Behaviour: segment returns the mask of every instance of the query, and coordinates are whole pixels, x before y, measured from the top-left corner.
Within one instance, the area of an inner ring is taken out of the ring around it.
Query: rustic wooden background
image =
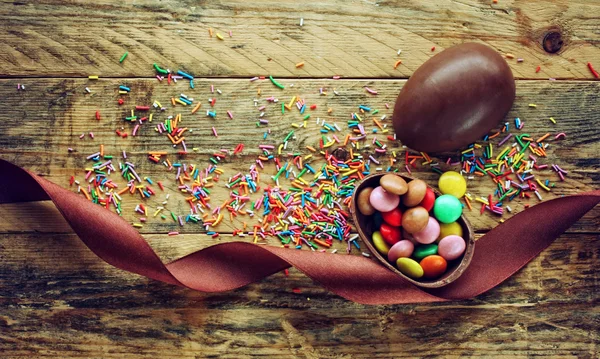
[[[600,2],[596,1],[410,1],[321,1],[315,4],[285,0],[262,2],[230,1],[0,1],[0,157],[16,163],[66,187],[71,174],[81,178],[86,156],[104,144],[107,153],[118,155],[124,148],[143,174],[164,182],[171,194],[170,209],[185,211],[185,203],[175,189],[173,174],[145,159],[147,150],[173,151],[165,138],[144,127],[139,137],[123,139],[114,135],[115,128],[128,127],[120,118],[136,103],[163,102],[182,92],[205,102],[197,116],[182,109],[183,118],[194,131],[187,145],[198,149],[186,160],[204,166],[213,151],[245,142],[244,154],[220,164],[226,175],[246,170],[256,157],[264,129],[255,127],[257,89],[286,101],[296,94],[319,106],[312,114],[341,124],[357,104],[366,102],[389,116],[384,104],[392,104],[403,83],[424,61],[445,48],[467,41],[479,41],[516,58],[507,60],[517,80],[517,100],[508,118],[520,117],[531,135],[565,132],[568,138],[552,144],[548,159],[570,172],[544,199],[600,187],[600,86],[586,66],[588,61],[600,68]],[[110,267],[92,254],[77,238],[50,202],[0,206],[0,357],[111,358],[153,357],[157,358],[246,357],[301,358],[528,357],[598,358],[599,306],[600,208],[592,210],[549,248],[506,283],[472,300],[440,304],[389,306],[365,306],[348,302],[326,291],[295,270],[229,293],[206,295],[158,283]],[[166,262],[215,243],[196,226],[177,227],[170,221],[152,220],[139,230]],[[153,79],[155,62],[171,69],[182,69],[197,76],[195,91],[184,82],[170,87]],[[278,141],[289,132],[291,122],[300,120],[298,113],[282,116],[270,107],[271,140]],[[297,132],[291,149],[307,152],[305,145],[316,145],[318,129],[314,123]],[[468,216],[480,236],[498,224],[498,218],[469,211]],[[223,91],[217,102],[218,119],[210,120],[203,116],[211,84]],[[486,196],[494,188],[488,178],[469,181],[469,193]],[[250,76],[272,75],[288,86],[283,92],[264,81],[249,83]],[[122,83],[133,88],[124,107],[117,106],[115,88]],[[220,241],[232,240],[231,233],[240,223],[223,222]],[[136,200],[124,201],[124,217],[133,222]],[[226,188],[215,188],[212,201],[219,204],[228,194]],[[435,184],[436,175],[421,167],[417,175]],[[209,28],[225,36],[223,41],[209,37]],[[79,139],[80,133],[95,132],[95,139]],[[364,85],[378,90],[378,96],[366,94]],[[514,203],[513,208],[518,211],[533,201]],[[166,237],[169,230],[181,230],[182,236]],[[126,50],[130,55],[121,65],[118,60]],[[100,81],[88,81],[88,75],[100,75]],[[103,114],[100,122],[93,118],[97,109]],[[234,120],[226,119],[226,110],[234,112]],[[211,135],[212,125],[219,131],[218,139]],[[327,97],[318,94],[320,87],[328,89]]]

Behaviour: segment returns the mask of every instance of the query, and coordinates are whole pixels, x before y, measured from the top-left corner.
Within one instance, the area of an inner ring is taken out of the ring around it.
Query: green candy
[[[412,257],[416,260],[420,262],[423,259],[428,256],[437,254],[438,249],[438,245],[436,244],[428,244],[426,245],[420,245],[416,247],[413,253]]]
[[[455,221],[461,216],[463,207],[459,200],[455,197],[451,195],[443,195],[438,197],[435,201],[433,209],[434,216],[439,222],[446,223],[450,223]]]

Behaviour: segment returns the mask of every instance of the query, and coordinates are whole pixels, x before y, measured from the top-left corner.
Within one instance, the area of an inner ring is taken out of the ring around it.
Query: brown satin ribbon
[[[121,217],[90,202],[72,192],[12,164],[0,158],[0,203],[51,200],[83,242],[98,256],[113,266],[154,279],[204,292],[220,292],[236,289],[292,266],[298,269],[333,292],[347,299],[364,304],[390,304],[444,301],[471,298],[491,289],[512,275],[548,246],[557,237],[600,201],[600,190],[550,200],[523,211],[492,230],[476,243],[476,250],[470,265],[458,280],[444,287],[426,291],[413,285],[372,260],[363,257],[305,251],[253,244],[245,242],[232,242],[215,245],[193,253],[165,265],[138,232]]]

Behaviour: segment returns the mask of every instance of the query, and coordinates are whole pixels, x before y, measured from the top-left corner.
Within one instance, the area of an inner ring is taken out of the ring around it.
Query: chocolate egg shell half
[[[456,280],[465,270],[469,265],[475,249],[474,232],[469,222],[463,214],[457,221],[463,232],[463,237],[466,243],[466,249],[461,258],[454,261],[448,262],[448,267],[445,273],[441,277],[434,279],[423,278],[417,279],[410,278],[398,270],[394,265],[388,261],[387,256],[382,256],[375,248],[371,240],[372,234],[379,229],[372,216],[366,216],[360,213],[357,209],[358,194],[365,188],[370,187],[376,187],[380,182],[383,173],[377,173],[366,176],[355,188],[355,194],[352,198],[352,204],[350,207],[352,218],[360,237],[363,242],[371,252],[374,257],[378,259],[380,263],[398,275],[418,286],[428,288],[437,288],[442,287]],[[397,174],[409,183],[414,179],[412,177]],[[436,196],[440,196],[442,194],[435,189],[432,189]]]
[[[456,150],[466,146],[481,138],[504,119],[515,99],[515,82],[511,71],[505,60],[494,50],[487,46],[475,43],[465,43],[442,51],[419,67],[402,88],[395,105],[393,116],[393,125],[398,139],[405,145],[416,150],[426,152],[438,152]]]

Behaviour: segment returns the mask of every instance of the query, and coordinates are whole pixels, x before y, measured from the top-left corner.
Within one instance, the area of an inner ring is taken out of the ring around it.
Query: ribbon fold
[[[424,290],[415,286],[374,261],[366,257],[313,252],[260,245],[244,242],[232,242],[215,245],[195,252],[165,265],[140,234],[121,217],[107,210],[99,210],[98,206],[70,191],[0,158],[0,203],[52,200],[62,215],[82,241],[100,258],[118,268],[157,280],[203,292],[220,292],[232,290],[260,280],[272,274],[293,266],[334,293],[352,301],[364,304],[397,304],[435,302],[471,298],[492,289],[523,267],[587,212],[600,202],[600,190],[555,199],[543,202],[520,213],[493,229],[476,242],[476,250],[469,266],[458,280],[441,288]]]

